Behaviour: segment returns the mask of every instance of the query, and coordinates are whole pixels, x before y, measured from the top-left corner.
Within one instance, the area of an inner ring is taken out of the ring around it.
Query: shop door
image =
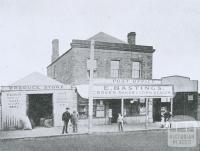
[[[153,100],[153,120],[154,122],[161,121],[161,99],[160,98],[156,98],[154,99]]]
[[[32,125],[37,126],[42,126],[41,123],[41,118],[46,119],[52,119],[53,117],[53,109],[52,98],[52,94],[29,94],[28,97],[28,105],[27,103],[28,107],[28,116],[30,119],[32,123]]]
[[[118,114],[119,113],[121,113],[121,100],[111,100],[109,101],[110,103],[109,108],[112,109],[112,121],[110,122],[115,123],[117,122]]]

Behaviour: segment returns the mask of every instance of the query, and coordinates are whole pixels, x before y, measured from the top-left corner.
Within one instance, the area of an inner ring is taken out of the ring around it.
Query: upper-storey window
[[[133,61],[132,64],[132,78],[141,78],[141,64],[142,63],[138,62]]]
[[[111,77],[116,78],[120,77],[119,76],[119,60],[112,60],[111,63]]]

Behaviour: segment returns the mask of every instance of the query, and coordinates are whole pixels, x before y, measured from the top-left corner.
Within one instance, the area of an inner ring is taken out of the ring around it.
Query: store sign
[[[25,91],[34,90],[52,90],[65,89],[65,86],[63,85],[25,85],[21,86],[2,86],[1,89],[3,91],[20,91],[27,90]]]
[[[17,93],[6,93],[5,97],[3,98],[7,101],[5,101],[7,108],[8,109],[21,109],[19,108],[23,105],[21,101],[19,100],[22,100],[22,96],[23,97],[21,93],[19,92],[15,92]]]
[[[193,101],[194,100],[193,95],[188,95],[188,101]]]
[[[130,85],[128,84],[133,85],[160,85],[162,83],[161,80],[155,79],[105,79],[97,78],[95,79],[94,80],[94,84],[98,85],[101,84],[99,85],[104,84],[113,84],[117,85],[115,84],[122,85]]]
[[[155,97],[173,97],[173,87],[170,85],[163,86],[159,85],[97,85],[93,86],[93,94],[94,98],[100,98],[104,97],[108,98],[119,97]]]

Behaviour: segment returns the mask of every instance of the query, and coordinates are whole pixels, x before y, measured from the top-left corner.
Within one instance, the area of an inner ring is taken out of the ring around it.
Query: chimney
[[[53,41],[52,39],[52,59],[51,57],[52,60],[50,61],[54,62],[59,56],[59,40],[58,39],[54,39]]]
[[[130,32],[130,34],[129,32],[127,36],[128,44],[131,45],[135,45],[136,38],[135,40],[136,36],[136,33],[134,32]]]

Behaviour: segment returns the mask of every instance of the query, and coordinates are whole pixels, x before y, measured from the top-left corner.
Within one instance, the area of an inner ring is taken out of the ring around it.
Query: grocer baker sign
[[[93,97],[97,98],[106,97],[106,98],[111,97],[111,98],[114,97],[172,97],[173,95],[173,86],[169,85],[131,85],[97,85],[93,86]]]

